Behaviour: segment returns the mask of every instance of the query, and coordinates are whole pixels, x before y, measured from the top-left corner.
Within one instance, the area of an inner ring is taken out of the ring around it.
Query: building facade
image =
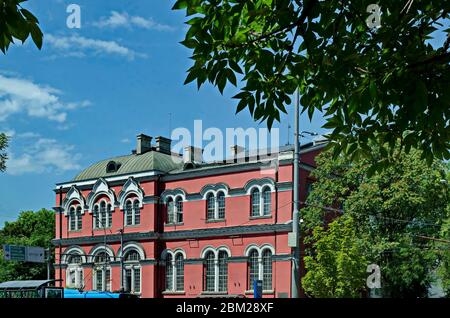
[[[116,291],[122,288],[143,297],[156,297],[167,298],[178,297],[253,296],[253,279],[263,280],[263,297],[291,297],[291,249],[288,245],[288,233],[292,230],[293,188],[293,147],[285,147],[277,153],[265,158],[250,155],[238,147],[234,147],[233,158],[223,162],[204,163],[201,157],[201,150],[188,146],[182,155],[171,153],[170,140],[158,136],[154,145],[150,136],[138,135],[136,150],[132,154],[101,161],[83,171],[71,181],[58,184],[56,188],[56,237],[53,243],[56,249],[55,274],[64,287]],[[309,176],[315,165],[315,156],[325,147],[324,143],[311,143],[301,147],[300,199],[304,202],[309,186],[313,181]]]

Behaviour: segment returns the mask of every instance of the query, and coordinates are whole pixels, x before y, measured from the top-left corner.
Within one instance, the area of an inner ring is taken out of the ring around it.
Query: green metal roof
[[[134,154],[125,156],[121,156],[112,158],[98,162],[89,167],[76,176],[73,181],[80,181],[84,180],[97,179],[102,177],[106,177],[122,175],[155,170],[155,171],[168,172],[182,167],[183,163],[182,158],[154,151],[150,151],[139,155]],[[107,164],[113,161],[121,166],[114,172],[107,172]]]

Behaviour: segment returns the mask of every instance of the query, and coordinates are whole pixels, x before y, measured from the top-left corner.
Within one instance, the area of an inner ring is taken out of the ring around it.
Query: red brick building
[[[291,288],[291,249],[288,245],[288,233],[292,230],[293,172],[293,147],[284,147],[271,157],[278,162],[278,166],[269,165],[269,159],[248,156],[242,161],[205,163],[198,155],[202,152],[188,146],[182,156],[171,152],[170,140],[158,136],[154,145],[151,136],[139,135],[136,149],[132,154],[101,161],[83,171],[71,181],[58,184],[56,188],[56,237],[53,243],[56,247],[56,279],[62,278],[64,287],[75,287],[87,290],[120,290],[122,267],[124,288],[143,297],[188,297],[245,295],[252,298],[252,280],[263,279],[264,297],[289,297]],[[325,143],[311,143],[301,147],[301,167],[300,198],[303,202],[311,180],[309,174],[315,166],[314,158],[324,147]]]

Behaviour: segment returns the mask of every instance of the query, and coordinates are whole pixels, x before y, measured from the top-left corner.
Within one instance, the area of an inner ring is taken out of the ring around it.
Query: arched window
[[[216,291],[216,283],[215,285],[216,277],[215,255],[213,251],[209,251],[205,256],[204,266],[205,278],[205,288],[204,286],[205,291],[213,292]]]
[[[134,220],[134,225],[139,225],[140,223],[140,204],[138,200],[135,200],[133,204]]]
[[[166,291],[173,292],[179,292],[184,291],[184,258],[183,253],[179,252],[174,255],[172,253],[168,253],[166,259]]]
[[[106,228],[107,226],[107,217],[106,202],[104,201],[103,200],[100,204],[100,228]]]
[[[260,207],[261,195],[259,189],[255,188],[251,193],[251,216],[253,217],[260,216]]]
[[[130,199],[126,201],[125,208],[125,226],[129,226],[138,225],[140,224],[140,204],[139,200],[135,199],[135,200]]]
[[[271,191],[269,187],[265,187],[263,190],[262,194],[263,204],[263,215],[266,216],[270,215],[271,213]]]
[[[259,255],[258,250],[254,249],[249,253],[248,260],[248,274],[249,278],[247,290],[252,290],[253,288],[253,284],[254,280],[258,280],[259,278]]]
[[[215,198],[213,193],[209,193],[207,197],[207,218],[208,220],[212,220],[215,219]]]
[[[78,253],[74,253],[67,256],[66,282],[66,286],[70,288],[82,288],[84,284],[83,270],[81,266],[82,262],[82,257]]]
[[[266,186],[261,189],[255,187],[251,192],[251,217],[263,217],[271,215],[271,194],[272,192],[270,186]]]
[[[97,291],[111,291],[111,269],[109,265],[109,262],[111,259],[108,253],[103,251],[96,254],[94,258],[94,267],[93,274],[94,278],[93,283],[93,289]]]
[[[69,211],[69,230],[71,231],[75,231],[76,229],[76,217],[75,208],[73,207],[71,207]]]
[[[228,254],[225,250],[220,250],[216,253],[213,251],[209,251],[205,254],[204,259],[204,290],[210,292],[226,292],[228,288]]]
[[[221,191],[217,192],[219,193],[214,193],[212,192],[208,193],[206,198],[207,204],[207,220],[223,220],[225,217],[225,193]]]
[[[248,290],[253,290],[253,282],[256,280],[262,280],[263,284],[263,290],[268,291],[272,290],[272,251],[267,248],[263,249],[261,253],[255,248],[248,253]]]
[[[183,223],[183,201],[182,197],[179,196],[175,198],[169,197],[166,204],[167,204],[167,224],[176,224]]]
[[[77,207],[72,206],[69,210],[69,223],[68,221],[70,231],[77,231],[82,229],[82,210],[81,206],[77,206]]]
[[[174,282],[174,268],[172,264],[173,262],[173,258],[172,254],[167,254],[166,263],[166,291],[171,291],[173,290]]]
[[[184,261],[182,253],[178,253],[175,257],[175,270],[176,284],[175,289],[176,287],[176,291],[183,291],[184,289]]]
[[[218,290],[219,292],[223,292],[227,291],[228,281],[228,253],[224,251],[219,251],[218,258]]]
[[[77,230],[81,230],[82,228],[82,210],[81,206],[78,206],[76,211],[77,225]]]
[[[267,249],[263,251],[262,256],[263,277],[263,290],[272,290],[272,252],[268,249]]]
[[[167,202],[167,223],[169,224],[173,224],[175,220],[175,204],[172,198],[169,198]]]
[[[95,205],[93,210],[93,225],[94,229],[98,229],[101,228],[101,225],[99,211],[99,206],[97,205]]]
[[[141,267],[139,263],[141,257],[137,250],[131,250],[125,254],[124,259],[124,286],[127,291],[138,295],[141,291]]]
[[[93,217],[94,229],[102,229],[111,227],[112,223],[112,205],[103,200],[98,204],[94,205],[93,213]]]
[[[127,226],[132,225],[133,221],[132,210],[132,204],[131,200],[129,200],[126,202],[125,209],[125,225]]]
[[[181,197],[178,197],[176,200],[176,222],[179,223],[183,223],[183,202]]]
[[[218,219],[224,219],[225,217],[225,196],[224,192],[220,191],[217,195],[218,215]]]

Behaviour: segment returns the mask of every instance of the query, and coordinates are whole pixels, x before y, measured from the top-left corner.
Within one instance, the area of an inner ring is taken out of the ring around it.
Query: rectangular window
[[[136,225],[139,225],[140,223],[140,209],[138,201],[137,203],[136,201],[134,211],[135,215],[135,219],[134,222],[135,220],[134,224]]]
[[[105,291],[111,291],[111,273],[110,269],[107,269],[106,272],[106,284],[105,288],[106,287]]]
[[[131,292],[132,290],[132,270],[130,269],[126,269],[125,272],[125,286],[124,286],[127,291]]]
[[[219,275],[218,279],[219,279],[218,285],[218,290],[219,292],[223,292],[227,291],[228,275],[228,269],[227,258],[226,256],[224,257],[219,257]]]
[[[215,265],[214,256],[212,253],[212,257],[208,257],[206,260],[205,269],[205,290],[211,292],[215,291]]]
[[[96,270],[95,275],[95,283],[94,289],[97,291],[102,291],[103,287],[103,271],[101,270]]]
[[[133,272],[134,278],[134,285],[133,292],[136,293],[140,293],[140,286],[141,272],[140,268],[134,268],[134,274]]]

